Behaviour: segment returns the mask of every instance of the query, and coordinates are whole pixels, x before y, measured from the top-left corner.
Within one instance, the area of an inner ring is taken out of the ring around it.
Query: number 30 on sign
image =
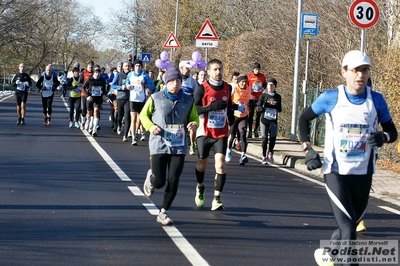
[[[352,22],[357,26],[364,29],[369,28],[375,25],[377,22],[379,18],[379,9],[377,4],[372,0],[355,0],[351,5],[349,11],[349,15]]]

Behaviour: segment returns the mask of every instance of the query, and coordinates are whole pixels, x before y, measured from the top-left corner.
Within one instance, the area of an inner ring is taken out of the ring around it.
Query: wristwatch
[[[309,142],[303,142],[301,145],[301,146],[302,151],[305,151],[311,148],[311,143]]]

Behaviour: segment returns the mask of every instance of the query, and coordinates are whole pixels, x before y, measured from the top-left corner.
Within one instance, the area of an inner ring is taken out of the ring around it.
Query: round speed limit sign
[[[369,28],[375,25],[377,22],[379,18],[379,9],[375,1],[371,0],[355,0],[351,5],[349,11],[349,15],[352,22],[357,26],[364,29]]]

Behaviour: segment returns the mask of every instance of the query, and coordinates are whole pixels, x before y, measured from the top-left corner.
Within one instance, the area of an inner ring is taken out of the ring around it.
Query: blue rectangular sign
[[[318,37],[318,15],[316,14],[306,13],[302,13],[301,16],[301,33],[300,38],[310,40],[316,40]]]
[[[142,55],[141,59],[143,63],[149,63],[151,60],[151,54],[149,53],[142,53]]]

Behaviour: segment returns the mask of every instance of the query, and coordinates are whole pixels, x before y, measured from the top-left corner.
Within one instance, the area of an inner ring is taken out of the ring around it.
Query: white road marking
[[[400,215],[400,211],[397,210],[390,207],[384,206],[377,206],[379,207],[390,212],[394,213],[398,215]]]
[[[193,265],[206,266],[210,265],[207,262],[197,251],[186,239],[179,231],[175,226],[163,226],[164,230],[178,248],[189,261]],[[95,149],[102,157],[103,159],[117,175],[122,181],[132,181],[120,168],[111,158],[97,142],[86,130],[81,130]],[[147,209],[150,214],[154,216],[158,215],[159,210],[152,201],[148,199],[149,203],[141,203]],[[128,189],[132,192],[134,196],[139,197],[145,197],[144,193],[136,186],[128,186]]]

